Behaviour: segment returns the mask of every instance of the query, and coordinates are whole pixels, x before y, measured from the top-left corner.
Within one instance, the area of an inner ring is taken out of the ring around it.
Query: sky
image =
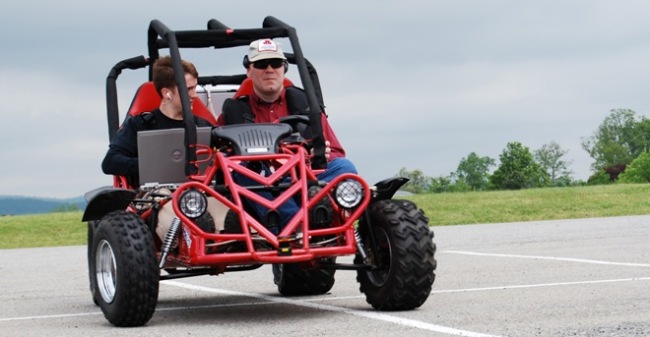
[[[343,1],[205,1],[193,3],[177,1],[53,1],[21,0],[0,3],[0,194],[60,198],[77,197],[95,188],[112,184],[112,178],[103,174],[100,165],[108,147],[105,94],[106,75],[119,60],[146,54],[146,35],[150,21],[156,18],[173,30],[203,29],[212,17],[233,28],[258,28],[268,14],[296,27],[303,52],[318,71],[330,121],[349,158],[370,184],[396,175],[400,169],[419,170],[429,177],[448,176],[470,152],[497,160],[509,142],[519,142],[533,151],[553,141],[568,153],[562,158],[569,162],[575,179],[587,180],[593,162],[581,145],[614,109],[626,108],[645,116],[650,107],[646,91],[650,86],[650,27],[647,23],[650,1],[553,0],[535,1],[381,0]],[[242,51],[219,59],[214,51],[181,53],[182,57],[194,62],[202,75],[242,73]],[[137,86],[147,80],[145,72],[125,72],[118,80],[121,109],[127,109]],[[287,73],[288,78],[298,78],[295,68]]]

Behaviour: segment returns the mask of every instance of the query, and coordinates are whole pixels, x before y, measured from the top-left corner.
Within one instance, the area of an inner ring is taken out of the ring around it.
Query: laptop
[[[180,128],[170,129],[142,131],[138,132],[137,136],[138,152],[139,180],[141,185],[151,184],[155,183],[160,184],[169,184],[185,182],[189,180],[185,174],[185,158],[184,129]],[[211,127],[197,127],[197,143],[210,146]],[[204,170],[210,163],[207,161],[199,165],[200,171]]]

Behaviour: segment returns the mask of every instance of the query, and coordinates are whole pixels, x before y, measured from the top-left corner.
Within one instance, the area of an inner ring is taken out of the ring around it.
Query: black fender
[[[82,222],[100,220],[103,216],[112,211],[119,210],[125,210],[127,207],[136,196],[136,191],[129,189],[117,188],[109,186],[106,186],[87,192],[84,196],[88,203],[83,215]]]
[[[399,189],[410,180],[408,178],[400,177],[394,177],[392,178],[385,179],[375,184],[375,190],[371,202],[374,202],[380,200],[391,199],[394,195]]]

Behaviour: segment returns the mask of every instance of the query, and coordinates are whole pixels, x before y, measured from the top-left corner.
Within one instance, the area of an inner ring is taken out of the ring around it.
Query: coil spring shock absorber
[[[368,259],[368,255],[367,253],[361,237],[357,229],[354,230],[354,235],[356,243],[357,249],[363,260],[364,264],[368,264],[369,263]]]
[[[174,218],[170,227],[166,234],[164,241],[161,248],[161,255],[159,263],[159,268],[163,268],[165,262],[174,240],[177,236],[178,231],[180,227],[181,222],[178,217],[174,217]]]

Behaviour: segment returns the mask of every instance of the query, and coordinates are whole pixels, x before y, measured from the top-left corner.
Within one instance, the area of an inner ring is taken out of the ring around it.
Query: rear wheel
[[[156,261],[156,254],[152,234],[144,221],[135,214],[123,211],[116,211],[106,215],[95,229],[92,242],[94,257],[94,271],[92,275],[95,290],[94,294],[107,320],[114,325],[123,327],[140,326],[146,324],[153,315],[157,303],[159,282],[159,272]]]
[[[370,206],[366,217],[362,218],[362,223],[359,229],[359,233],[367,248],[369,257],[378,268],[371,270],[358,270],[357,279],[360,284],[360,291],[366,295],[366,301],[378,310],[409,310],[421,306],[429,296],[435,276],[436,261],[434,257],[436,247],[433,241],[433,234],[428,225],[428,220],[413,202],[401,200],[380,200]],[[372,230],[376,246],[372,246],[368,230]],[[363,263],[361,256],[357,254],[355,258],[355,263]]]
[[[335,280],[334,275],[336,270],[332,269],[320,269],[312,268],[304,264],[295,263],[293,264],[274,264],[273,267],[274,282],[277,286],[279,292],[286,296],[322,295],[328,292],[333,287]],[[335,261],[335,258],[331,258],[326,261],[330,263]]]

